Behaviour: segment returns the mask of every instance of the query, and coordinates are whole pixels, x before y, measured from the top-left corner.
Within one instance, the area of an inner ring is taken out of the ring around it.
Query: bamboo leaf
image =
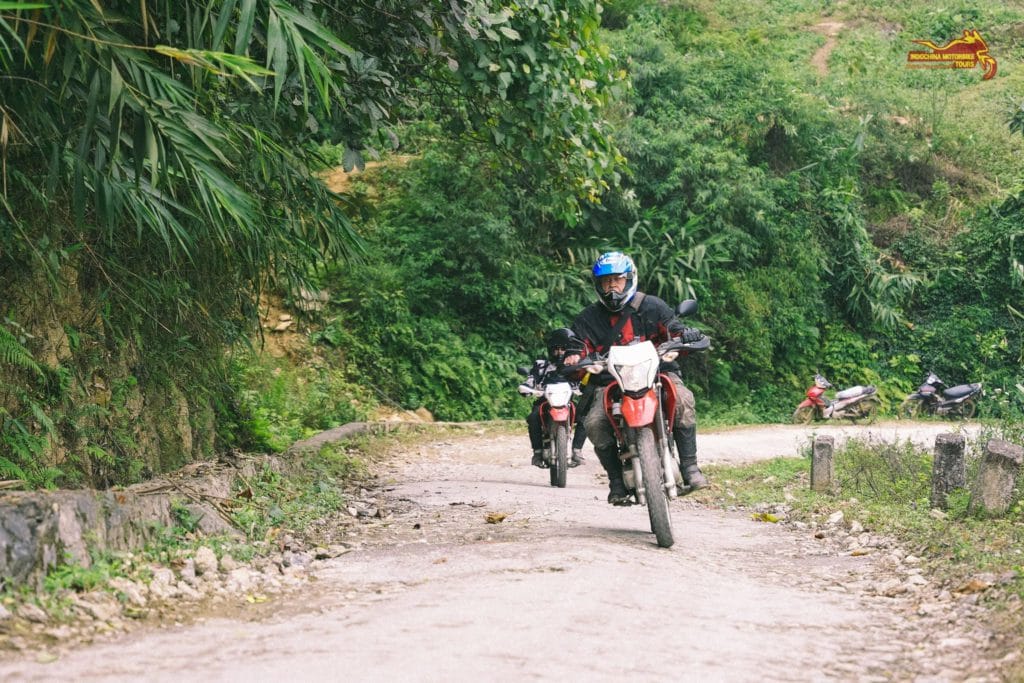
[[[137,184],[141,179],[145,155],[148,120],[145,116],[137,118],[134,131],[132,149],[133,149],[134,175]]]
[[[151,120],[146,117],[144,127],[144,135],[145,155],[150,165],[150,175],[155,183],[158,174],[159,154],[159,150],[156,137]]]
[[[275,73],[274,86],[274,104],[278,104],[283,86],[287,76],[288,61],[287,48],[279,16],[272,11],[269,18],[267,41],[267,67],[272,69]]]
[[[109,95],[107,112],[108,116],[112,114],[113,110],[120,100],[124,84],[123,79],[119,71],[115,62],[111,59],[110,74]]]
[[[57,47],[57,42],[58,30],[55,28],[50,30],[47,36],[46,44],[44,52],[44,64],[49,64],[52,59]]]
[[[218,18],[213,30],[212,45],[214,49],[221,50],[224,42],[224,38],[226,31],[234,16],[235,7],[237,3],[236,0],[225,0],[219,8]],[[239,53],[237,49],[234,52]]]
[[[234,52],[240,55],[247,53],[252,34],[255,18],[256,0],[242,0],[242,3],[236,33]]]

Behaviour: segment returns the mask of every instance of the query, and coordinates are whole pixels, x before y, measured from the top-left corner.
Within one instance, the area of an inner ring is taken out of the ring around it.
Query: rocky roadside
[[[817,590],[849,594],[902,616],[904,634],[900,648],[912,643],[922,669],[913,672],[912,680],[970,681],[974,683],[1024,680],[1024,644],[1014,626],[1024,619],[1024,600],[1009,588],[1019,576],[1014,570],[1001,575],[979,574],[965,581],[946,578],[929,569],[928,562],[896,539],[873,531],[855,519],[848,519],[843,511],[834,511],[822,519],[808,522],[790,518],[791,508],[784,504],[764,504],[747,511],[755,520],[778,524],[792,531],[796,541],[788,553],[803,564],[807,571],[789,579]],[[847,562],[843,559],[872,556],[872,563]],[[852,669],[848,673],[855,679],[860,672]],[[993,604],[1002,605],[994,611]]]
[[[362,488],[350,492],[345,510],[315,521],[303,530],[276,530],[268,540],[257,542],[248,547],[236,545],[233,553],[206,544],[167,551],[164,561],[154,561],[142,553],[120,552],[111,555],[121,566],[120,574],[87,591],[65,588],[46,595],[23,594],[6,598],[0,605],[0,658],[30,658],[44,663],[59,659],[61,652],[84,645],[109,640],[139,629],[170,627],[216,617],[255,619],[279,611],[289,603],[289,598],[308,589],[321,564],[359,548],[366,528],[385,524],[392,514],[379,497],[385,491]],[[194,536],[183,541],[200,543]]]

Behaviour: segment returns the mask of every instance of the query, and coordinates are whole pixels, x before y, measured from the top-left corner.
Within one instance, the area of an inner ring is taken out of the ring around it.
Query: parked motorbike
[[[799,404],[792,416],[793,423],[807,424],[814,420],[839,419],[850,419],[854,424],[863,419],[869,424],[873,423],[877,416],[878,404],[877,389],[872,385],[863,386],[857,385],[837,392],[834,399],[829,399],[824,392],[833,386],[823,375],[816,374],[812,386],[805,391],[807,398]]]
[[[929,372],[925,380],[915,393],[910,394],[898,407],[898,417],[911,419],[925,415],[938,415],[952,418],[969,419],[976,414],[978,400],[982,395],[982,383],[963,384],[945,389],[945,383],[933,372]]]
[[[665,374],[659,372],[659,363],[672,361],[681,354],[707,349],[711,342],[706,336],[694,342],[670,341],[657,347],[650,341],[623,346],[612,346],[605,356],[590,356],[580,364],[588,373],[599,374],[607,369],[615,380],[605,390],[603,409],[613,426],[618,442],[625,486],[636,502],[647,507],[652,531],[661,547],[671,547],[674,542],[669,500],[678,496],[679,490],[683,485],[672,434],[677,398],[675,386]],[[696,300],[686,300],[678,306],[677,315],[683,317],[697,312]]]
[[[572,398],[580,393],[578,389],[574,389],[570,382],[559,373],[551,373],[546,379],[543,385],[533,388],[530,395],[542,398],[540,413],[543,438],[543,458],[549,469],[551,486],[565,488],[567,481],[568,457],[572,428],[575,421],[575,405]],[[524,367],[518,367],[519,374],[529,375],[529,370]]]

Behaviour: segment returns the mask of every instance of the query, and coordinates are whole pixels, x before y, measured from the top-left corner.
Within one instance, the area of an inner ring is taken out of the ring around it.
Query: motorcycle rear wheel
[[[792,421],[795,424],[809,424],[812,420],[814,416],[814,406],[800,406],[793,412]]]
[[[977,405],[975,400],[971,398],[967,398],[960,404],[960,416],[964,419],[970,419],[975,416],[977,409]]]
[[[900,405],[897,410],[897,419],[916,419],[921,416],[922,408],[921,401],[914,399],[905,399]]]
[[[648,428],[638,429],[636,435],[636,447],[639,458],[651,528],[656,537],[659,546],[665,548],[671,547],[674,542],[669,502],[666,492],[664,475],[653,431]]]
[[[871,425],[876,421],[878,409],[878,401],[866,401],[861,404],[859,415],[851,420],[856,423],[860,420],[864,420],[865,424]]]
[[[554,461],[550,469],[550,478],[551,486],[565,488],[566,484],[566,477],[568,465],[568,426],[564,423],[555,423],[552,428],[552,446],[554,457]]]

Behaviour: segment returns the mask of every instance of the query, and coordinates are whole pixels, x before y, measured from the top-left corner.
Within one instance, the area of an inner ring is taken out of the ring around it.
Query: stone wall
[[[175,523],[173,510],[177,507],[187,509],[198,522],[199,530],[208,534],[221,533],[238,534],[226,518],[224,502],[231,500],[235,482],[241,477],[250,479],[265,466],[280,470],[280,461],[269,456],[236,458],[232,463],[195,463],[176,473],[125,489],[104,491],[86,490],[64,491],[0,492],[0,587],[26,585],[38,588],[49,570],[58,564],[67,563],[90,566],[90,553],[139,549]]]

